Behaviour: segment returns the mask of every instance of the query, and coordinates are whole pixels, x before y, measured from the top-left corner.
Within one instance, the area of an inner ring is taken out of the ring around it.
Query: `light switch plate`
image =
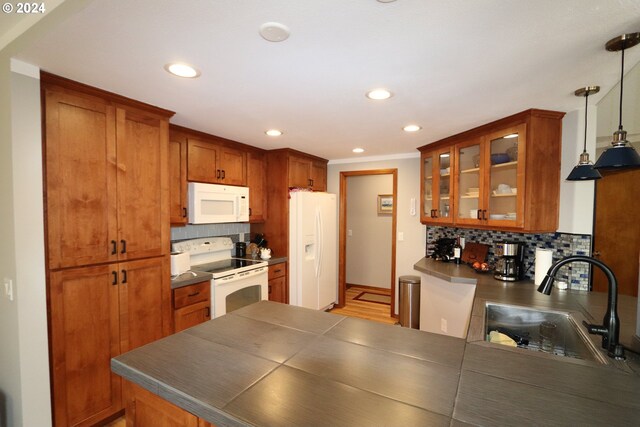
[[[13,301],[14,298],[13,293],[13,283],[11,279],[4,277],[4,282],[5,294],[10,301]]]

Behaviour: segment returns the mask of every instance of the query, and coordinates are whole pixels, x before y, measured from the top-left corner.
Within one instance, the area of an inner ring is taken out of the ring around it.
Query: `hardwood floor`
[[[330,312],[337,314],[365,319],[388,324],[396,324],[398,320],[390,316],[390,305],[357,300],[353,299],[362,292],[372,292],[390,294],[390,289],[376,289],[375,291],[368,287],[351,286],[347,288],[345,298],[345,306],[342,308],[333,308]]]

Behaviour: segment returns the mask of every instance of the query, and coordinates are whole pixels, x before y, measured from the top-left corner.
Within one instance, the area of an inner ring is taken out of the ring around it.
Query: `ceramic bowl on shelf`
[[[491,154],[491,164],[494,165],[505,163],[511,161],[508,154],[506,153],[493,153],[495,154]]]

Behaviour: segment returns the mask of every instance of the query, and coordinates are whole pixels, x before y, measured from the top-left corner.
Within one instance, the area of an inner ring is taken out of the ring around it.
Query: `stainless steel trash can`
[[[409,327],[415,329],[419,329],[420,315],[420,277],[411,275],[407,275],[399,277],[399,315],[400,325],[403,327]]]

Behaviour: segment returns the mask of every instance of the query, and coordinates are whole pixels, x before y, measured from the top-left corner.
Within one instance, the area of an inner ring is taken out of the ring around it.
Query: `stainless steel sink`
[[[485,338],[488,342],[490,331],[498,331],[514,339],[517,343],[519,348],[561,356],[587,360],[607,364],[607,360],[591,341],[587,333],[579,326],[584,318],[581,314],[531,308],[487,302],[485,313]]]

